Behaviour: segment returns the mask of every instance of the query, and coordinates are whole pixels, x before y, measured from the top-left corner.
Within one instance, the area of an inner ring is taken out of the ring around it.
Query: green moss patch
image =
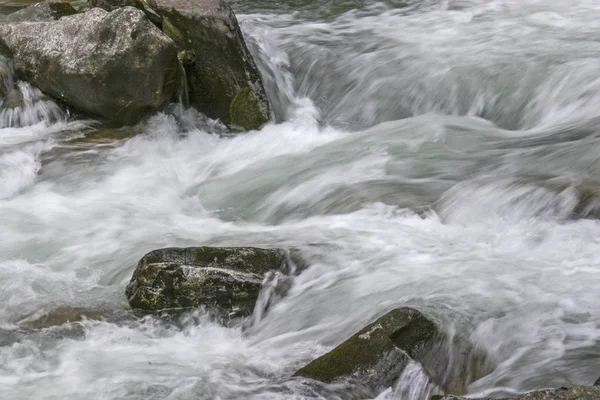
[[[251,89],[246,87],[239,90],[236,95],[230,106],[230,115],[231,125],[239,127],[248,130],[259,128],[268,121],[268,116],[266,115],[260,102],[256,97]]]

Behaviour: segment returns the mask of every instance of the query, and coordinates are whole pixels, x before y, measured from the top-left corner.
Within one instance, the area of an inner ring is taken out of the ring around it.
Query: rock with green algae
[[[269,104],[259,71],[246,45],[236,17],[230,6],[224,0],[91,0],[91,4],[109,10],[128,5],[135,6],[147,12],[148,8],[152,9],[161,17],[160,28],[177,44],[180,61],[185,71],[188,92],[186,97],[189,104],[210,118],[218,119],[231,128],[242,130],[257,129],[269,121],[271,112]]]
[[[289,272],[293,266],[289,252],[279,249],[264,249],[245,247],[218,248],[214,247],[192,247],[190,248],[170,248],[155,250],[145,255],[140,261],[125,292],[132,308],[153,311],[176,308],[195,308],[203,305],[213,309],[224,310],[235,316],[245,316],[251,314],[256,303],[265,275],[271,271]]]
[[[564,387],[556,389],[536,391],[510,398],[493,399],[495,400],[596,400],[600,399],[600,388],[596,387],[575,386],[573,387]],[[432,396],[431,400],[469,400],[466,398],[453,396]],[[493,400],[490,398],[482,398],[479,400]]]
[[[71,107],[88,115],[101,117],[121,125],[129,125],[137,122],[148,112],[156,110],[171,100],[177,91],[179,64],[175,44],[145,17],[144,13],[132,7],[124,7],[109,13],[98,8],[82,13],[62,17],[56,21],[18,22],[0,24],[0,48],[12,56],[15,72],[18,78],[28,82],[50,96]]]
[[[316,359],[296,372],[294,376],[300,376],[328,383],[346,379],[355,379],[373,388],[380,389],[392,387],[412,358],[418,361],[433,383],[441,387],[447,392],[461,394],[465,392],[467,384],[488,373],[485,354],[476,349],[469,343],[457,337],[452,338],[440,331],[437,325],[418,311],[410,308],[399,308],[389,312],[364,328],[328,353]]]
[[[12,23],[23,22],[32,22],[51,21],[58,20],[62,17],[77,14],[78,12],[70,3],[59,0],[47,0],[29,6],[9,15],[6,19],[6,22]]]
[[[180,59],[186,72],[188,83],[189,104],[213,119],[217,118],[230,127],[237,127],[248,130],[258,128],[270,120],[270,108],[259,71],[246,45],[235,14],[227,3],[221,0],[157,0],[157,12],[163,17],[163,31],[175,41],[180,51]]]

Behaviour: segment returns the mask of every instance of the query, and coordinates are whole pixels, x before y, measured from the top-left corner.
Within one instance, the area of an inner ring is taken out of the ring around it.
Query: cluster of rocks
[[[284,296],[292,278],[309,266],[308,262],[297,249],[266,249],[247,247],[192,247],[188,248],[167,248],[151,251],[141,258],[125,291],[131,308],[143,313],[158,313],[188,310],[203,307],[214,315],[237,319],[268,311],[268,304],[259,301],[268,286],[275,282],[274,293]],[[485,351],[477,347],[459,335],[451,335],[444,331],[435,320],[412,308],[400,307],[389,311],[361,329],[329,352],[313,360],[296,371],[291,378],[308,382],[351,383],[374,395],[394,386],[410,364],[417,362],[436,392],[446,395],[432,395],[429,400],[468,400],[459,396],[467,393],[469,384],[492,372],[493,367]],[[522,400],[588,400],[600,398],[600,387],[575,386],[533,392],[514,398]],[[83,309],[61,308],[48,313],[24,326],[31,329],[42,329],[50,326],[88,319],[104,319],[100,313]],[[269,279],[277,275],[281,279]]]
[[[294,379],[319,381],[325,383],[354,382],[374,394],[394,386],[410,362],[418,362],[431,383],[444,395],[433,395],[430,400],[465,400],[458,396],[466,393],[469,384],[492,372],[493,368],[485,351],[459,336],[446,333],[435,321],[415,309],[403,307],[391,310],[360,330],[329,352],[317,358],[295,372]],[[275,273],[290,277],[307,267],[307,263],[297,250],[242,248],[197,247],[193,248],[169,248],[152,251],[141,259],[126,290],[127,299],[133,308],[151,312],[173,309],[184,309],[204,306],[216,313],[226,313],[231,316],[250,316],[258,305],[257,300],[270,274]],[[570,387],[529,393],[517,398],[524,400],[583,400],[600,398],[600,387]]]
[[[75,111],[120,125],[134,124],[148,113],[158,110],[170,103],[177,102],[193,107],[210,118],[219,120],[232,129],[246,130],[258,128],[269,120],[271,112],[260,74],[246,45],[235,15],[229,5],[221,0],[92,0],[83,9],[75,9],[70,3],[57,0],[47,0],[11,14],[0,25],[0,56],[11,60],[6,72],[0,67],[1,95],[5,107],[16,107],[7,96],[15,87],[9,78],[13,72],[18,79],[29,83],[60,103]]]
[[[13,75],[42,91],[32,101],[45,101],[45,95],[76,111],[120,125],[134,124],[146,115],[174,101],[188,105],[234,129],[255,129],[268,122],[271,112],[259,72],[247,48],[234,13],[223,0],[91,0],[83,9],[76,9],[68,2],[46,0],[10,15],[0,26],[0,96],[3,110],[21,107],[24,101]],[[205,308],[214,313],[236,318],[266,311],[270,302],[258,302],[268,284],[276,294],[284,295],[293,276],[308,265],[295,249],[280,249],[195,247],[158,249],[147,254],[140,260],[126,289],[126,296],[132,308],[144,312]],[[492,368],[485,352],[459,336],[447,334],[433,319],[412,308],[396,308],[379,317],[332,350],[299,369],[293,378],[325,382],[356,381],[377,393],[394,385],[410,362],[418,362],[431,382],[444,396],[433,395],[432,399],[458,400],[472,382],[490,373]],[[28,324],[32,330],[85,319],[103,318],[98,313],[77,309],[57,309]],[[572,387],[530,393],[517,398],[524,400],[551,399],[600,399],[600,389],[595,387]]]

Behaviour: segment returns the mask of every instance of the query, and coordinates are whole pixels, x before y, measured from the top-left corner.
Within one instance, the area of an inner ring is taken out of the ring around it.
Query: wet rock
[[[10,58],[0,55],[0,97],[5,97],[8,92],[12,89],[14,85],[13,78],[14,73],[13,68],[12,61]]]
[[[475,379],[480,373],[473,367],[484,360],[485,356],[477,351],[465,341],[450,338],[439,330],[438,326],[418,311],[410,308],[398,308],[381,317],[361,330],[330,352],[318,358],[296,372],[294,376],[300,376],[328,383],[349,378],[355,379],[372,387],[382,389],[392,386],[412,358],[419,362],[433,383],[441,387],[447,392],[461,394],[465,392],[466,385]],[[460,344],[460,348],[455,347],[456,342]],[[452,354],[446,354],[448,349]]]
[[[246,129],[256,129],[268,121],[270,116],[270,108],[260,75],[244,40],[235,15],[229,5],[221,0],[157,0],[158,12],[162,17],[163,31],[175,41],[180,51],[180,58],[187,75],[190,105],[211,118],[220,120],[228,126]]]
[[[0,110],[20,108],[24,108],[24,98],[22,92],[17,88],[13,88],[6,94],[0,106]]]
[[[264,276],[271,271],[289,272],[291,265],[290,259],[286,251],[278,249],[234,248],[194,247],[190,248],[169,248],[152,251],[141,259],[125,292],[132,308],[153,311],[175,308],[194,308],[204,305],[214,309],[224,310],[235,316],[250,315],[253,310],[260,291]]]
[[[65,16],[76,14],[77,12],[70,3],[58,0],[48,0],[29,6],[9,15],[6,19],[6,22],[12,23],[23,22],[29,22],[52,21],[57,20]]]
[[[557,389],[531,392],[520,396],[510,398],[510,400],[589,400],[595,400],[600,399],[600,388],[596,387],[589,387],[577,386],[575,387],[565,387]],[[432,396],[431,400],[467,400],[466,398],[453,396]],[[480,400],[493,400],[490,398],[483,398]],[[509,398],[499,399],[494,400],[509,400]]]
[[[53,310],[34,320],[25,322],[21,324],[24,328],[33,329],[42,329],[81,321],[85,319],[94,320],[98,320],[102,319],[102,314],[99,312],[82,308],[61,307]]]
[[[255,129],[268,122],[270,115],[270,107],[258,69],[244,41],[236,16],[228,4],[221,0],[159,0],[148,2],[137,0],[92,0],[92,4],[111,11],[126,4],[135,6],[147,12],[149,8],[153,9],[160,18],[159,27],[176,43],[179,53],[179,57],[187,78],[187,100],[190,105],[212,119],[219,119],[229,127],[244,129]]]
[[[178,59],[175,44],[146,18],[142,11],[126,6],[109,13],[98,8],[79,14],[63,17],[57,21],[8,23],[0,25],[0,47],[6,48],[12,55],[16,74],[19,78],[29,82],[50,96],[80,111],[125,125],[135,123],[146,113],[157,109],[171,100],[177,88]]]

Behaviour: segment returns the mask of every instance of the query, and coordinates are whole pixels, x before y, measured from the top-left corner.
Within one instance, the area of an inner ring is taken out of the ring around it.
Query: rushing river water
[[[249,399],[362,398],[354,387],[309,384],[290,377],[296,369],[325,352],[386,311],[399,306],[413,306],[487,351],[494,367],[490,374],[468,386],[470,396],[503,396],[540,388],[592,383],[600,374],[600,75],[600,3],[596,0],[484,0],[294,1],[237,1],[233,4],[264,77],[278,120],[258,131],[234,137],[218,136],[219,127],[191,112],[155,115],[134,131],[96,131],[94,121],[78,121],[60,114],[47,103],[34,102],[28,110],[44,120],[29,126],[0,128],[0,399]],[[123,293],[139,257],[158,247],[195,245],[299,247],[311,261],[311,266],[296,278],[290,292],[249,328],[219,325],[200,311],[174,321],[133,315]],[[58,307],[79,307],[103,313],[104,320],[39,329],[26,329],[27,323]],[[408,368],[395,387],[377,398],[419,400],[435,391],[416,365]]]

